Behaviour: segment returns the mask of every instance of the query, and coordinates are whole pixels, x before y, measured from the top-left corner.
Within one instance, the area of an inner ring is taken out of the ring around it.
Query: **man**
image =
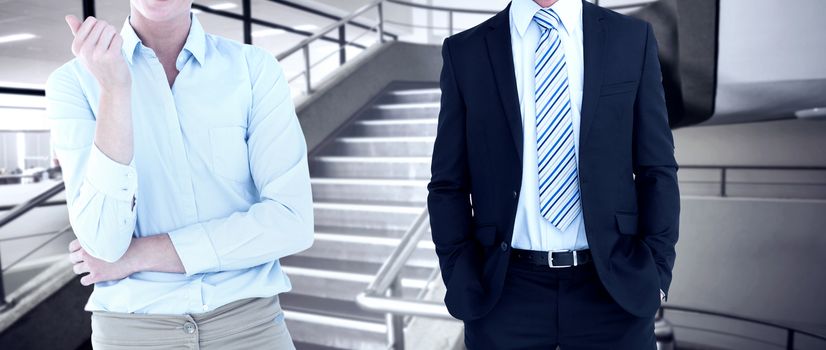
[[[119,33],[113,26],[91,17],[82,22],[71,15],[66,18],[74,37],[71,51],[78,57],[56,70],[47,82],[48,113],[52,121],[53,145],[63,168],[70,219],[78,240],[70,243],[71,260],[84,285],[96,284],[86,308],[92,312],[92,343],[94,348],[294,349],[276,296],[292,288],[279,263],[279,258],[302,251],[312,245],[313,215],[305,143],[293,106],[285,77],[277,61],[267,51],[205,33],[195,16],[190,13],[191,0],[131,0],[131,13]]]
[[[428,199],[433,237],[447,291],[445,301],[452,315],[465,321],[465,343],[469,349],[655,349],[653,318],[670,285],[678,231],[679,199],[672,137],[668,124],[656,44],[650,25],[579,0],[514,0],[505,10],[476,27],[446,39],[443,47],[442,98]]]

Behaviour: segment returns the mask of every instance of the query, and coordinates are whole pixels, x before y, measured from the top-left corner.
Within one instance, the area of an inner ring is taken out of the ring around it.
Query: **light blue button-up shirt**
[[[97,284],[85,309],[133,313],[166,314],[202,313],[242,298],[274,296],[292,288],[277,259],[307,249],[313,241],[313,209],[304,138],[294,108],[286,79],[275,58],[264,50],[205,33],[194,14],[188,37],[175,65],[180,72],[170,89],[164,70],[153,50],[143,45],[127,20],[122,29],[123,52],[132,75],[132,118],[134,137],[134,158],[128,166],[111,160],[93,144],[100,92],[97,81],[75,58],[55,71],[47,82],[48,114],[52,123],[52,143],[63,170],[71,225],[82,246],[91,255],[110,262],[121,258],[133,238],[168,233],[187,273],[139,272],[121,280]]]
[[[535,54],[540,38],[540,28],[532,18],[542,8],[533,0],[513,0],[510,9],[510,27],[516,82],[523,122],[523,164],[521,193],[517,207],[512,244],[514,248],[543,251],[558,250],[576,250],[588,248],[581,206],[577,207],[578,215],[563,232],[558,229],[540,214],[536,135],[536,119],[534,85],[535,72],[534,68]],[[566,58],[571,106],[571,116],[576,158],[579,159],[579,130],[584,70],[583,53],[582,5],[581,0],[560,0],[550,7],[560,16],[563,27],[558,30]]]

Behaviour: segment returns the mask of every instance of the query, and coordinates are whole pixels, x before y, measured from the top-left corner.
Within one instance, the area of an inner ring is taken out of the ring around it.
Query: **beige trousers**
[[[92,345],[95,350],[158,349],[184,349],[203,350],[226,349],[261,349],[294,350],[295,348],[285,323],[283,314],[277,296],[266,298],[256,298],[239,300],[206,313],[186,315],[154,315],[105,312],[92,312]]]

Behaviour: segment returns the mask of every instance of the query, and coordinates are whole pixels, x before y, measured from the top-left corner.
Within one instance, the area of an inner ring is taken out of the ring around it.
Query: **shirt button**
[[[186,322],[183,327],[184,327],[184,332],[188,334],[192,334],[195,332],[196,328],[194,324],[190,322]]]
[[[209,309],[208,305],[204,305],[202,306],[203,310],[204,311],[208,311]]]
[[[507,243],[503,241],[500,246],[501,250],[503,251],[507,251],[508,248],[508,244]]]

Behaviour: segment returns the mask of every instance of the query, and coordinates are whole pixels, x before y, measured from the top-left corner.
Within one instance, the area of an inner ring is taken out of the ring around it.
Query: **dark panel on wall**
[[[708,119],[713,115],[716,91],[718,44],[719,0],[660,0],[629,14],[647,21],[652,24],[659,44],[664,86],[668,105],[670,124],[675,127],[697,124]]]

